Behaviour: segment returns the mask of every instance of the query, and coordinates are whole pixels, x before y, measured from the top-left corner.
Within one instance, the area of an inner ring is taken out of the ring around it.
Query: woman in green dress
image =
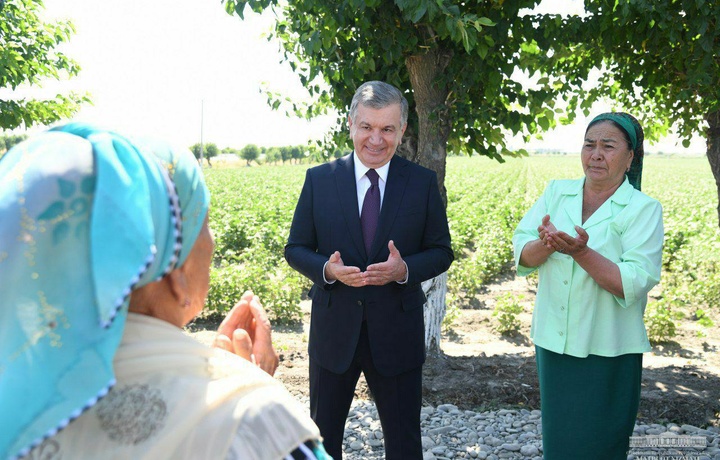
[[[539,283],[530,336],[535,344],[541,397],[543,447],[545,460],[625,460],[639,404],[643,353],[651,349],[643,321],[648,292],[659,282],[664,234],[661,203],[640,192],[643,158],[643,130],[635,118],[626,113],[605,113],[596,117],[587,128],[581,155],[584,177],[576,180],[554,180],[520,222],[513,237],[517,274],[525,276],[539,269]]]

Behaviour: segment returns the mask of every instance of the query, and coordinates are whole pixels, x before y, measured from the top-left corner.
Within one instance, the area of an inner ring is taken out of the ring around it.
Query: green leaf
[[[476,21],[479,23],[483,25],[484,26],[491,27],[496,25],[497,24],[490,19],[486,17],[481,17]]]
[[[550,127],[550,121],[545,117],[539,117],[537,121],[543,130],[547,131]]]
[[[427,10],[427,4],[424,2],[420,2],[416,9],[413,13],[411,17],[411,21],[412,23],[416,23],[420,21],[425,14]]]
[[[485,43],[478,43],[477,47],[476,48],[477,51],[479,56],[484,59],[486,58],[489,48]]]
[[[76,62],[69,58],[58,49],[62,43],[68,41],[74,32],[74,28],[69,21],[50,22],[46,23],[41,20],[43,5],[41,1],[13,0],[0,1],[0,81],[0,88],[15,89],[22,85],[34,85],[44,80],[76,76],[80,68]],[[78,111],[80,105],[89,100],[86,96],[70,94],[68,96],[60,95],[45,100],[19,99],[12,101],[0,101],[0,129],[12,129],[22,126],[29,128],[36,124],[49,124],[63,118],[68,118]]]

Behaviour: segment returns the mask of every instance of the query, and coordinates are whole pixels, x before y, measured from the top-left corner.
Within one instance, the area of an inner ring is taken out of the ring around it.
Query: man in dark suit
[[[364,375],[375,401],[382,426],[387,459],[421,459],[420,415],[422,388],[422,365],[425,359],[423,308],[425,297],[420,283],[447,270],[453,259],[446,214],[434,172],[394,155],[407,125],[408,103],[397,88],[383,82],[371,81],[359,87],[352,100],[348,121],[355,151],[350,155],[308,170],[295,212],[285,253],[287,263],[314,282],[310,292],[312,306],[309,345],[310,365],[310,408],[312,417],[320,429],[327,452],[337,460],[341,459],[345,423],[360,373]]]

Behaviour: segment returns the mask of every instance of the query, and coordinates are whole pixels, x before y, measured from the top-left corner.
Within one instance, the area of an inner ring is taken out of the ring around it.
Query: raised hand
[[[575,225],[575,229],[578,234],[577,237],[573,237],[564,232],[558,231],[548,234],[546,238],[550,247],[555,250],[572,256],[580,253],[586,249],[589,236],[585,230],[581,227]]]
[[[407,267],[393,241],[389,240],[388,247],[390,253],[387,261],[370,265],[362,275],[366,285],[384,285],[393,282],[401,282],[405,280],[407,276]]]
[[[251,361],[272,376],[279,365],[279,358],[272,345],[271,332],[271,325],[258,297],[250,291],[246,291],[239,301],[227,315],[220,325],[215,341],[213,345],[235,354]]]
[[[339,251],[335,251],[330,257],[327,264],[325,266],[325,276],[326,280],[331,281],[337,280],[348,286],[357,287],[365,285],[361,271],[358,267],[352,266],[345,266],[343,262]]]
[[[550,220],[550,216],[546,214],[543,218],[540,226],[538,226],[538,230],[540,239],[544,245],[550,249],[554,249],[548,244],[547,235],[551,233],[557,232],[557,230]]]

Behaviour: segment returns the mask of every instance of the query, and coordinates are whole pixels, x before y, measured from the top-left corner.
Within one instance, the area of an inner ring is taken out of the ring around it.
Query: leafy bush
[[[537,291],[539,280],[539,271],[536,270],[530,274],[526,276],[525,275],[526,282],[530,287],[532,290]]]
[[[516,296],[511,293],[506,293],[498,298],[492,315],[497,318],[497,322],[495,329],[503,335],[512,335],[518,332],[521,326],[521,323],[517,315],[523,312],[523,308],[519,302],[523,297],[522,295]]]
[[[702,309],[697,309],[693,315],[693,319],[698,322],[701,326],[706,327],[713,327],[714,323],[708,316],[706,312]]]
[[[673,302],[667,299],[662,299],[658,301],[650,302],[647,307],[644,318],[646,327],[650,341],[655,344],[669,341],[676,336],[676,331],[675,316],[673,312]]]
[[[229,310],[246,290],[251,290],[259,296],[273,323],[287,323],[303,320],[300,305],[302,293],[308,289],[310,283],[286,264],[282,256],[296,200],[300,190],[305,171],[305,167],[286,167],[282,168],[264,167],[259,168],[214,169],[205,173],[212,197],[210,212],[210,225],[216,240],[215,260],[210,279],[210,288],[206,310],[210,313],[223,313]]]
[[[299,304],[304,288],[305,283],[301,276],[291,269],[281,260],[269,253],[262,246],[258,246],[251,252],[244,252],[241,263],[232,264],[224,263],[219,267],[212,270],[210,280],[210,289],[206,308],[208,312],[226,313],[246,290],[251,290],[259,296],[272,321],[276,323],[290,323],[302,320],[302,312]]]

